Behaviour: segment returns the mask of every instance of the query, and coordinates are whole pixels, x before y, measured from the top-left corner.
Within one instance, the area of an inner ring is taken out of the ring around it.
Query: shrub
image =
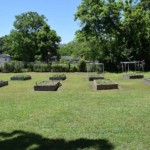
[[[49,64],[43,63],[35,63],[33,66],[33,71],[38,72],[47,72],[51,71],[51,66]]]
[[[86,70],[86,61],[84,59],[80,59],[77,65],[78,65],[78,68],[80,72],[85,72]]]
[[[12,62],[8,62],[4,63],[4,65],[2,69],[2,72],[12,72],[17,73],[22,72],[22,70],[24,67],[23,62],[19,61],[10,61]]]
[[[32,62],[28,63],[26,65],[27,70],[31,72],[32,70],[33,72],[33,67],[34,63]]]
[[[78,69],[77,65],[72,64],[70,68],[70,72],[77,72],[78,70]]]
[[[66,64],[67,62],[65,58],[61,58],[60,61],[60,63]]]
[[[69,72],[69,65],[67,64],[52,64],[51,69],[52,72]]]

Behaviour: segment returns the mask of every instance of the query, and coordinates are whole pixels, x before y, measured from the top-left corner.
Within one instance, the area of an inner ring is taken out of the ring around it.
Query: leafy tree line
[[[22,13],[22,14],[15,17],[16,19],[13,25],[14,25],[14,29],[11,31],[9,35],[0,38],[0,51],[5,53],[9,53],[12,57],[12,58],[16,60],[20,60],[26,62],[34,62],[35,60],[46,61],[49,59],[48,56],[48,51],[51,56],[57,54],[57,50],[58,50],[61,39],[57,34],[55,30],[52,30],[48,24],[47,24],[45,16],[41,15],[40,15],[36,12],[28,12],[26,13]]]
[[[75,20],[79,20],[81,29],[76,32],[76,40],[83,45],[87,45],[80,51],[86,53],[85,57],[89,56],[88,59],[95,61],[99,61],[105,63],[107,69],[112,70],[117,70],[117,66],[119,66],[120,62],[123,61],[141,60],[145,60],[146,65],[146,69],[150,69],[150,1],[148,0],[90,0],[82,0],[81,4],[78,7],[77,11],[75,15]]]

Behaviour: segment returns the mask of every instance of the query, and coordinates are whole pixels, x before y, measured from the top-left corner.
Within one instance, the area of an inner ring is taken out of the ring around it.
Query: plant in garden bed
[[[99,90],[112,89],[118,89],[118,84],[109,79],[103,79],[99,80],[94,80],[94,87],[97,89],[95,90]]]
[[[54,74],[48,78],[51,80],[65,80],[66,79],[66,75],[64,74]]]
[[[111,80],[109,79],[103,79],[101,80],[95,80],[97,84],[105,85],[108,84],[112,84],[115,83]]]
[[[14,75],[12,78],[11,76],[11,80],[27,80],[31,79],[31,76],[26,74],[19,74],[18,75]]]
[[[60,85],[61,85],[59,81],[54,81],[56,82],[52,81],[43,81],[39,83],[36,83],[35,87],[34,85],[34,90],[37,91],[56,91]]]
[[[0,80],[0,87],[7,85],[8,85],[8,81],[4,81]]]

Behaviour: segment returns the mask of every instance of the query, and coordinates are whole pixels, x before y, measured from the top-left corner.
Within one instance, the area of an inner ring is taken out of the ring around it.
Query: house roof
[[[0,54],[0,57],[10,57],[10,55],[8,54]]]

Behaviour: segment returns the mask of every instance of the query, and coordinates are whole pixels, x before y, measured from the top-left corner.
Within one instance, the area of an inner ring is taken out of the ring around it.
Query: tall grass
[[[119,84],[119,90],[107,90],[97,91],[92,88],[92,81],[88,81],[86,73],[65,73],[67,78],[65,81],[61,81],[62,85],[57,92],[35,92],[33,88],[36,82],[47,80],[52,73],[27,73],[32,76],[32,80],[28,81],[10,81],[10,77],[15,74],[0,74],[0,80],[8,80],[10,85],[0,88],[0,149],[5,150],[15,150],[17,149],[22,150],[26,149],[43,150],[79,150],[83,149],[88,150],[149,150],[150,148],[150,104],[150,86],[144,85],[143,79],[139,79],[129,80],[122,77],[123,74],[107,73],[105,74],[105,78],[110,78]],[[150,77],[150,73],[145,73],[145,77]]]

